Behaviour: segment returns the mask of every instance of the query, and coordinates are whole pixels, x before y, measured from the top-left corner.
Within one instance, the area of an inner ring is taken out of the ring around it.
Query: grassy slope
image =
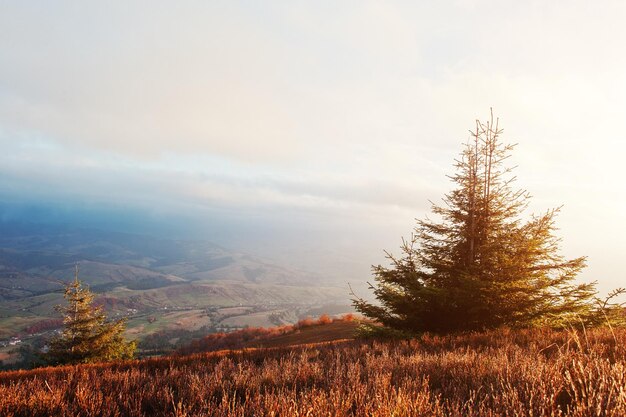
[[[267,340],[254,342],[245,345],[245,347],[253,347],[257,348],[268,347],[283,347],[301,344],[311,344],[341,340],[345,340],[354,339],[355,335],[355,331],[358,323],[351,321],[337,321],[337,322],[321,325],[315,325],[303,328],[290,333],[273,337]]]
[[[137,416],[239,416],[244,415],[273,416],[459,416],[478,417],[510,415],[523,416],[626,416],[626,330],[619,330],[615,336],[606,330],[588,331],[584,334],[560,333],[547,330],[523,331],[500,330],[486,333],[441,337],[427,336],[418,341],[394,342],[350,341],[294,347],[228,351],[116,363],[0,373],[0,416],[114,415]]]
[[[311,344],[334,341],[354,339],[358,323],[354,321],[352,314],[336,319],[331,319],[328,315],[323,315],[317,320],[307,319],[301,320],[294,325],[287,325],[275,327],[253,327],[227,333],[213,333],[199,339],[194,340],[190,344],[179,349],[180,353],[185,354],[216,351],[227,349],[262,348],[269,347],[283,347],[302,344]]]

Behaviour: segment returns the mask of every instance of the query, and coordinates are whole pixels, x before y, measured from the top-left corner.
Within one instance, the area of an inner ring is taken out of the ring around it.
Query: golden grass
[[[559,332],[544,329],[520,331],[504,330],[451,336],[424,336],[421,340],[403,341],[350,341],[293,347],[218,352],[95,365],[72,366],[0,373],[0,415],[5,416],[313,416],[593,416],[626,416],[626,331],[593,330],[585,333]]]

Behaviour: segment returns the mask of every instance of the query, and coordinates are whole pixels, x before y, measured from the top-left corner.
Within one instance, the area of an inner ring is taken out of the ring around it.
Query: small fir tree
[[[510,168],[503,166],[514,146],[501,143],[500,137],[502,132],[492,114],[489,122],[476,121],[476,128],[455,164],[456,174],[450,177],[456,187],[443,198],[443,205],[431,205],[437,220],[419,220],[411,239],[403,241],[401,258],[387,253],[391,267],[373,266],[376,285],[370,285],[379,303],[371,303],[357,296],[352,302],[358,311],[392,329],[411,332],[445,332],[491,328],[506,325],[510,326],[557,325],[565,320],[594,324],[601,318],[594,306],[594,283],[578,284],[573,281],[585,264],[585,257],[565,259],[558,253],[560,240],[555,235],[555,217],[560,209],[553,209],[523,221],[522,216],[530,197],[526,191],[512,189],[513,177]]]
[[[111,322],[107,322],[101,306],[93,306],[94,294],[87,288],[83,287],[82,283],[78,278],[78,269],[77,267],[74,281],[65,286],[64,297],[68,303],[65,307],[60,305],[55,308],[63,315],[64,327],[62,333],[51,341],[48,353],[48,361],[53,364],[65,364],[88,363],[121,359],[129,359],[133,357],[136,346],[134,341],[126,342],[123,336],[126,325],[126,318]]]

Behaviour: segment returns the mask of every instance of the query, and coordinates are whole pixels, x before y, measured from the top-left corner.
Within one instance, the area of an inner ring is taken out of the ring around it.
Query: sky
[[[626,120],[626,3],[619,1],[349,1],[281,2],[227,1],[0,2],[0,200],[5,218],[43,215],[95,225],[107,225],[209,240],[353,281],[370,279],[369,266],[383,261],[383,250],[395,251],[416,223],[452,186],[447,177],[476,120],[488,118],[491,107],[504,129],[503,140],[517,144],[510,164],[516,165],[517,185],[532,194],[531,212],[564,206],[557,222],[564,256],[589,256],[581,281],[597,280],[602,293],[626,283],[621,264],[626,241],[624,167]]]

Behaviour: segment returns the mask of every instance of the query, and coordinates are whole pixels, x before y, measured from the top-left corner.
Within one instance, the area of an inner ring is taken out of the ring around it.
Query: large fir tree
[[[443,205],[432,204],[434,219],[419,220],[411,239],[403,241],[401,258],[388,254],[391,266],[373,266],[376,284],[371,285],[378,302],[372,303],[357,297],[353,302],[358,311],[390,328],[413,332],[444,332],[490,328],[501,326],[530,326],[540,324],[554,324],[565,319],[590,322],[597,317],[593,313],[594,284],[576,284],[573,279],[585,265],[585,258],[565,259],[559,254],[559,240],[555,235],[555,219],[558,209],[549,210],[541,215],[522,218],[530,197],[526,191],[512,189],[514,178],[505,163],[514,146],[503,143],[500,138],[502,131],[492,116],[488,122],[477,121],[470,140],[455,163],[456,173],[450,177],[456,187],[443,198]]]
[[[123,319],[112,322],[107,322],[101,306],[93,306],[94,295],[89,289],[84,287],[78,277],[78,268],[74,281],[68,284],[65,289],[64,296],[67,302],[67,306],[57,306],[57,310],[63,314],[64,328],[61,334],[51,341],[47,357],[48,361],[53,364],[88,363],[120,359],[129,359],[133,357],[136,346],[135,342],[126,342],[123,336],[127,320]]]

